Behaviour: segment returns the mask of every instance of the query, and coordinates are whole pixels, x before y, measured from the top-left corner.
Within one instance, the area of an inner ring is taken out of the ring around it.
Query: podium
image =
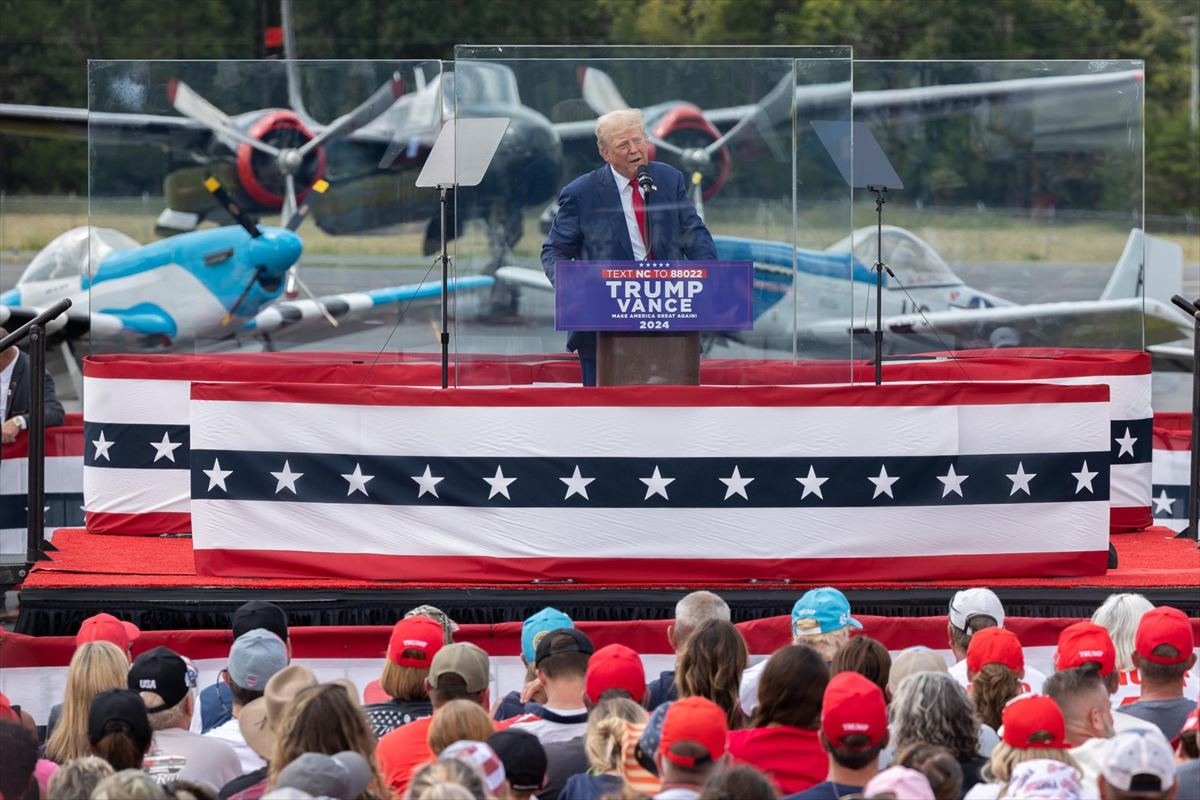
[[[698,332],[661,333],[633,332],[628,333],[600,332],[597,337],[597,386],[655,385],[700,385],[700,341]]]
[[[744,331],[753,328],[753,264],[748,261],[632,261],[606,262],[557,261],[555,273],[556,330],[597,332],[597,386],[662,385],[700,385],[700,331]]]

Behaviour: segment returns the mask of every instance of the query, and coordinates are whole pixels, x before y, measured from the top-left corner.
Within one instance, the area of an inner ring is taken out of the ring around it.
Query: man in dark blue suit
[[[541,254],[542,266],[553,284],[556,262],[560,260],[609,261],[630,260],[714,260],[718,259],[712,237],[687,197],[683,173],[666,164],[648,161],[646,136],[641,111],[627,109],[611,112],[598,118],[596,126],[598,149],[606,165],[573,180],[560,193],[558,210]],[[596,385],[596,333],[576,331],[569,336],[566,349],[579,353],[584,385]],[[636,181],[637,169],[645,163],[656,188],[643,194]],[[646,229],[649,228],[650,248],[646,248]]]

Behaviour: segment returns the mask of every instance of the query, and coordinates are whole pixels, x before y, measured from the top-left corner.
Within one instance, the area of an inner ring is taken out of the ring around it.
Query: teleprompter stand
[[[875,385],[882,385],[883,338],[882,321],[883,275],[885,270],[894,280],[895,276],[882,258],[882,213],[886,200],[884,196],[887,192],[903,189],[903,183],[866,124],[841,121],[812,121],[812,126],[846,182],[851,188],[864,188],[875,194],[875,206],[877,222],[877,257],[873,267],[876,279],[875,294],[876,323],[874,333],[874,349]]]
[[[448,371],[449,353],[448,304],[450,264],[447,247],[447,225],[449,214],[449,191],[454,188],[476,186],[481,182],[504,134],[510,122],[509,118],[466,118],[446,120],[424,166],[415,183],[418,188],[437,188],[440,193],[441,328],[440,333],[442,388],[448,388]]]

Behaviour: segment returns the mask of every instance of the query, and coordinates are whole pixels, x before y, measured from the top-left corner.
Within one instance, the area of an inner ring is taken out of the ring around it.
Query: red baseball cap
[[[616,688],[627,690],[635,703],[641,703],[646,689],[645,671],[640,656],[632,649],[620,644],[611,644],[597,650],[589,659],[586,676],[586,694],[591,703],[599,703],[601,695],[607,690]]]
[[[1060,671],[1076,668],[1088,663],[1094,662],[1100,664],[1100,674],[1105,678],[1115,671],[1116,661],[1115,647],[1107,630],[1103,627],[1088,621],[1081,621],[1067,627],[1061,632],[1054,658],[1056,669]]]
[[[852,735],[864,735],[870,741],[860,749],[867,749],[880,745],[888,729],[886,704],[883,693],[878,686],[857,672],[841,672],[834,676],[827,685],[824,695],[821,714],[821,731],[830,742],[839,747],[843,738]]]
[[[428,617],[420,616],[405,617],[395,624],[389,640],[387,655],[388,659],[399,666],[414,668],[429,668],[433,658],[444,644],[445,640],[443,628],[438,622]],[[419,655],[403,655],[407,651],[416,651]]]
[[[122,621],[107,613],[100,613],[84,620],[75,638],[76,647],[88,642],[101,641],[106,641],[116,645],[123,650],[129,650],[131,643],[140,636],[141,630],[133,623]]]
[[[13,710],[10,701],[4,693],[0,691],[0,721],[10,721],[21,722],[20,717],[18,713]]]
[[[1003,741],[1012,747],[1019,749],[1041,748],[1050,749],[1070,749],[1071,745],[1065,742],[1065,721],[1061,709],[1051,698],[1041,695],[1022,695],[1009,702],[1005,707],[1002,714]]]
[[[967,653],[967,667],[973,674],[989,664],[1002,664],[1014,672],[1024,669],[1024,656],[1020,642],[1016,635],[1007,629],[996,627],[984,629],[973,634],[970,640]]]
[[[1135,636],[1135,650],[1141,658],[1159,664],[1177,664],[1186,661],[1192,653],[1195,643],[1190,622],[1185,614],[1178,609],[1168,606],[1161,606],[1149,611],[1142,617]],[[1153,650],[1160,645],[1170,645],[1177,650],[1178,655],[1174,657],[1153,655]]]
[[[663,721],[660,738],[659,751],[663,758],[681,767],[691,767],[717,760],[725,754],[727,748],[728,724],[725,712],[711,700],[697,696],[689,696],[676,701],[670,705]],[[692,742],[699,745],[707,752],[707,756],[695,758],[671,752],[671,748],[680,742]]]

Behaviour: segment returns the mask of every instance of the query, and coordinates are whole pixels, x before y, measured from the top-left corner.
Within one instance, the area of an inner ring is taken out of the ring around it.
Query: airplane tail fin
[[[1183,254],[1181,245],[1144,233],[1140,228],[1133,228],[1130,233],[1123,252],[1100,298],[1104,300],[1143,297],[1169,303],[1171,296],[1182,291]]]

